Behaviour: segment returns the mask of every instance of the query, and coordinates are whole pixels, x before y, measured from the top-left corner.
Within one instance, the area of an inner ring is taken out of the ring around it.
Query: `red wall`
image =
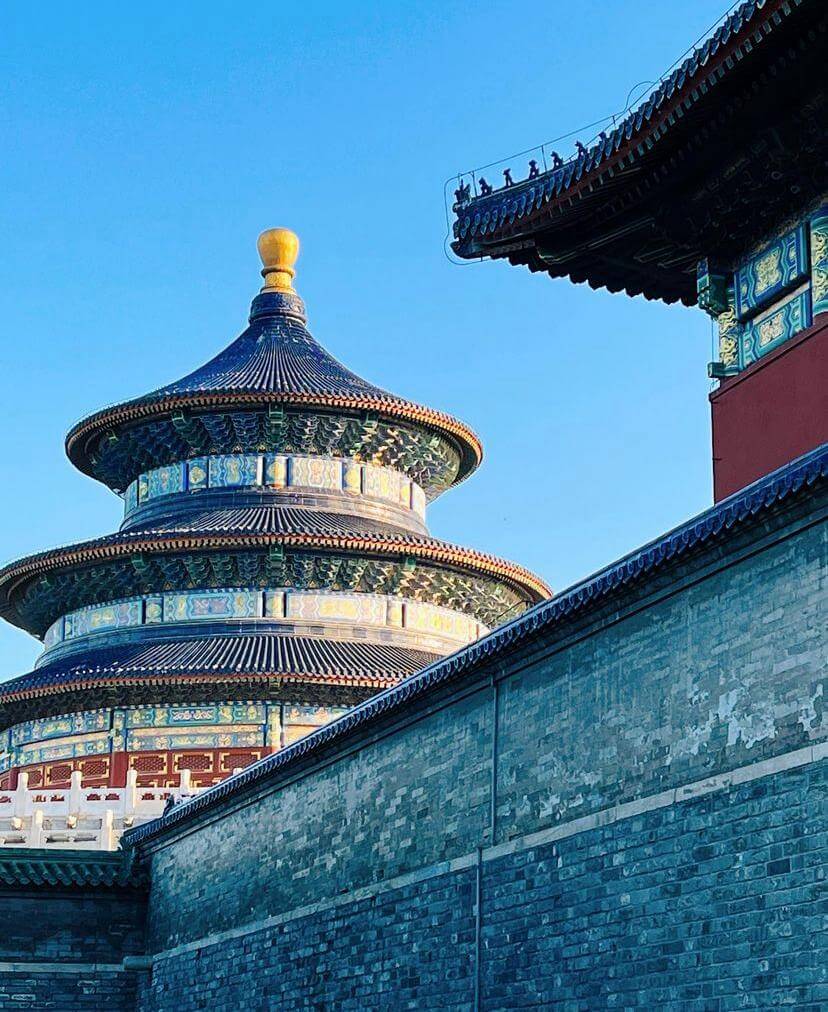
[[[821,314],[813,326],[749,367],[737,376],[724,381],[711,395],[714,485],[714,499],[718,501],[828,440],[828,314]]]

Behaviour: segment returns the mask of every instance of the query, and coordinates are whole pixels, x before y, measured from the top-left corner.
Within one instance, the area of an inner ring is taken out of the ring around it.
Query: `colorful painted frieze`
[[[264,472],[264,481],[266,485],[275,488],[286,488],[288,480],[288,459],[285,455],[273,454],[267,454],[265,457]]]
[[[56,741],[46,745],[40,743],[22,746],[15,751],[16,764],[23,765],[95,755],[109,754],[110,750],[109,734],[104,733],[80,738],[70,738]]]
[[[163,598],[163,622],[174,622],[234,618],[254,618],[260,615],[261,594],[255,591],[243,590],[206,590],[175,593],[164,593]]]
[[[125,725],[128,729],[186,726],[194,726],[208,724],[264,723],[266,719],[266,705],[262,703],[229,703],[224,703],[183,706],[165,705],[130,708],[124,711]]]
[[[208,488],[208,469],[209,467],[208,458],[204,457],[191,459],[187,465],[187,486],[189,491],[193,492],[202,490]]]
[[[104,731],[110,728],[112,716],[110,710],[102,709],[31,720],[15,726],[11,731],[11,740],[13,745],[17,746],[32,742],[47,740],[53,738]]]
[[[812,313],[814,317],[819,314],[828,312],[828,206],[824,206],[810,221],[810,239],[812,290]]]
[[[340,460],[307,456],[289,457],[289,483],[291,487],[299,487],[323,490],[340,490],[342,486],[342,464]]]
[[[296,593],[292,592],[287,595],[286,605],[288,618],[310,621],[343,621],[373,625],[384,625],[386,621],[387,605],[384,597],[365,594],[352,594]]]
[[[127,751],[164,750],[172,750],[186,748],[238,748],[264,745],[264,728],[239,726],[232,729],[217,727],[211,727],[195,730],[176,730],[168,729],[163,733],[150,729],[140,729],[129,732],[127,738]]]
[[[209,457],[209,484],[211,488],[252,486],[261,484],[260,470],[261,459],[258,455],[246,454],[228,454]]]
[[[808,271],[808,253],[804,226],[800,226],[780,237],[741,266],[736,273],[736,309],[738,318],[742,320],[768,305],[786,291],[806,279]]]
[[[66,616],[64,633],[65,639],[121,628],[128,628],[142,624],[143,612],[141,599],[133,599],[124,601],[81,609]]]
[[[136,509],[138,505],[138,482],[137,480],[130,483],[124,493],[124,509],[126,516]]]
[[[740,341],[740,366],[744,368],[774,349],[803,329],[810,325],[810,302],[809,291],[805,289],[790,296],[782,302],[772,307],[743,326]]]
[[[469,642],[478,637],[478,623],[472,618],[461,613],[437,606],[423,603],[408,601],[405,606],[405,628],[428,634],[433,634],[463,642]]]
[[[345,459],[275,454],[226,454],[195,458],[185,463],[168,465],[142,474],[128,487],[124,497],[125,515],[131,514],[138,506],[156,497],[185,491],[196,492],[210,488],[268,487],[281,489],[291,487],[337,492],[343,491],[354,496],[365,495],[415,510],[422,517],[425,510],[425,496],[422,490],[405,475],[390,468],[364,464],[350,458]]]
[[[174,464],[154,469],[146,475],[147,482],[146,499],[153,499],[160,496],[178,493],[184,491],[185,475],[185,466],[181,463]]]

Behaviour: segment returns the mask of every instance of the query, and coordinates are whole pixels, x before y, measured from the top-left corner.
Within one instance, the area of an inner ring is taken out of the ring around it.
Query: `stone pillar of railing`
[[[76,770],[71,773],[70,780],[70,787],[67,802],[68,802],[67,815],[77,820],[81,813],[82,799],[81,786],[82,788],[82,771]]]
[[[101,820],[101,824],[98,841],[98,849],[106,851],[115,851],[117,844],[116,835],[114,831],[114,814],[111,809],[107,809],[103,814]]]
[[[190,796],[193,793],[191,783],[191,770],[187,768],[181,770],[180,777],[180,784],[178,794],[180,799]]]
[[[30,848],[39,848],[43,846],[43,813],[42,809],[38,809],[33,812],[27,835],[26,846]]]
[[[20,818],[24,817],[27,813],[29,797],[28,784],[29,774],[26,772],[20,772],[18,778],[17,786],[14,793],[13,812],[14,816]]]
[[[123,807],[124,825],[131,826],[134,822],[138,800],[138,791],[137,784],[138,772],[134,767],[127,770],[126,779],[126,784],[124,792]]]

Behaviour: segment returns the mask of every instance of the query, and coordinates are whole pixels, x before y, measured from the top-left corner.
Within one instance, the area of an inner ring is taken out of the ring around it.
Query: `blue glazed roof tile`
[[[327,681],[345,685],[366,682],[387,684],[420,669],[433,660],[434,654],[393,645],[265,633],[235,635],[213,636],[157,642],[141,642],[89,649],[80,657],[70,657],[50,663],[0,685],[0,704],[29,694],[63,690],[116,679],[119,683],[186,680],[197,676],[212,677],[237,675],[247,677],[302,675],[324,676]]]
[[[60,889],[89,888],[121,888],[144,889],[149,885],[144,869],[131,859],[131,855],[122,851],[112,853],[95,851],[16,848],[0,848],[0,885],[15,888],[56,888]]]

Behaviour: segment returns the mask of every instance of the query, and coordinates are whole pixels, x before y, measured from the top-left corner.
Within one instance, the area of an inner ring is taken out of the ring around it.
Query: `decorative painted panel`
[[[310,456],[291,456],[279,454],[227,454],[195,458],[186,463],[169,465],[140,475],[128,488],[124,498],[125,514],[130,514],[136,507],[158,496],[173,494],[188,490],[192,493],[211,488],[271,487],[276,488],[297,487],[336,492],[344,491],[351,495],[368,495],[415,510],[423,517],[425,508],[425,495],[420,487],[403,474],[392,469],[361,463],[353,459]]]
[[[287,486],[287,466],[288,458],[283,455],[269,454],[265,456],[264,475],[264,481],[266,485],[276,488],[283,488]]]
[[[34,763],[92,755],[108,754],[110,750],[109,736],[106,732],[75,738],[68,738],[46,745],[40,743],[29,745],[25,745],[16,750],[15,758],[16,764],[25,765]]]
[[[399,473],[388,468],[372,467],[364,469],[363,490],[365,495],[375,498],[393,502],[399,502],[403,500],[404,494],[408,494],[408,504],[410,507],[410,493],[408,493],[408,479]]]
[[[159,750],[167,750],[189,748],[232,748],[264,745],[264,727],[235,727],[231,729],[213,726],[197,729],[198,730],[180,729],[176,731],[168,729],[165,734],[153,729],[141,729],[128,732],[127,739],[127,751]]]
[[[241,590],[228,591],[218,590],[207,590],[164,594],[163,615],[165,622],[173,622],[230,618],[254,618],[260,615],[261,594],[255,591]]]
[[[727,290],[727,306],[719,315],[717,319],[719,332],[719,360],[729,370],[738,370],[739,350],[739,337],[740,327],[736,316],[735,303],[735,291],[734,286],[730,285]]]
[[[63,736],[90,733],[109,729],[111,721],[111,710],[103,709],[30,720],[15,726],[11,731],[11,743],[16,746]]]
[[[306,726],[322,726],[348,712],[348,708],[338,707],[322,707],[285,704],[283,711],[283,721],[286,726],[298,724]]]
[[[190,726],[209,724],[264,723],[266,719],[266,705],[262,703],[227,703],[192,705],[165,705],[128,708],[123,711],[124,724],[127,729]]]
[[[812,316],[828,312],[828,206],[824,206],[810,222],[810,242],[812,269]]]
[[[404,605],[402,599],[391,597],[387,598],[387,617],[386,621],[389,626],[402,628],[404,619]]]
[[[386,621],[387,608],[385,597],[365,594],[338,594],[288,593],[287,598],[287,617],[295,619],[359,622],[374,625],[384,625]]]
[[[810,325],[810,300],[809,293],[806,289],[792,295],[787,299],[744,325],[740,340],[740,366],[744,368]]]
[[[804,226],[800,226],[779,238],[739,268],[736,274],[736,309],[738,318],[742,320],[780,296],[783,292],[805,279],[808,269],[808,252],[806,244]]]
[[[354,495],[360,495],[362,492],[362,474],[363,468],[358,462],[351,460],[343,461],[342,483],[342,487],[345,492]]]
[[[127,628],[142,624],[142,603],[139,598],[116,603],[102,605],[81,609],[66,616],[65,620],[64,637],[67,639],[118,628]]]
[[[209,487],[230,487],[251,486],[260,484],[259,470],[260,466],[260,457],[252,454],[229,454],[209,458]]]
[[[183,464],[177,463],[152,470],[146,475],[147,485],[145,498],[150,499],[165,495],[183,492],[185,485],[185,469]]]
[[[163,599],[161,595],[148,596],[145,600],[145,622],[148,624],[155,624],[164,621],[163,612]]]
[[[191,459],[187,464],[188,472],[188,477],[187,486],[189,491],[199,491],[208,487],[208,475],[209,463],[206,457]]]
[[[62,617],[50,625],[43,638],[44,648],[47,649],[62,641],[64,637],[64,618]]]
[[[125,514],[128,514],[134,510],[138,504],[138,480],[131,482],[127,487],[124,494],[124,506]]]
[[[463,642],[469,642],[478,637],[478,623],[471,617],[441,607],[418,602],[409,602],[405,606],[405,627],[419,632],[444,636]]]
[[[271,618],[282,618],[285,614],[285,593],[281,591],[266,591],[264,597],[264,616]]]
[[[342,461],[333,459],[307,456],[289,458],[289,486],[333,490],[341,490],[342,484]]]

